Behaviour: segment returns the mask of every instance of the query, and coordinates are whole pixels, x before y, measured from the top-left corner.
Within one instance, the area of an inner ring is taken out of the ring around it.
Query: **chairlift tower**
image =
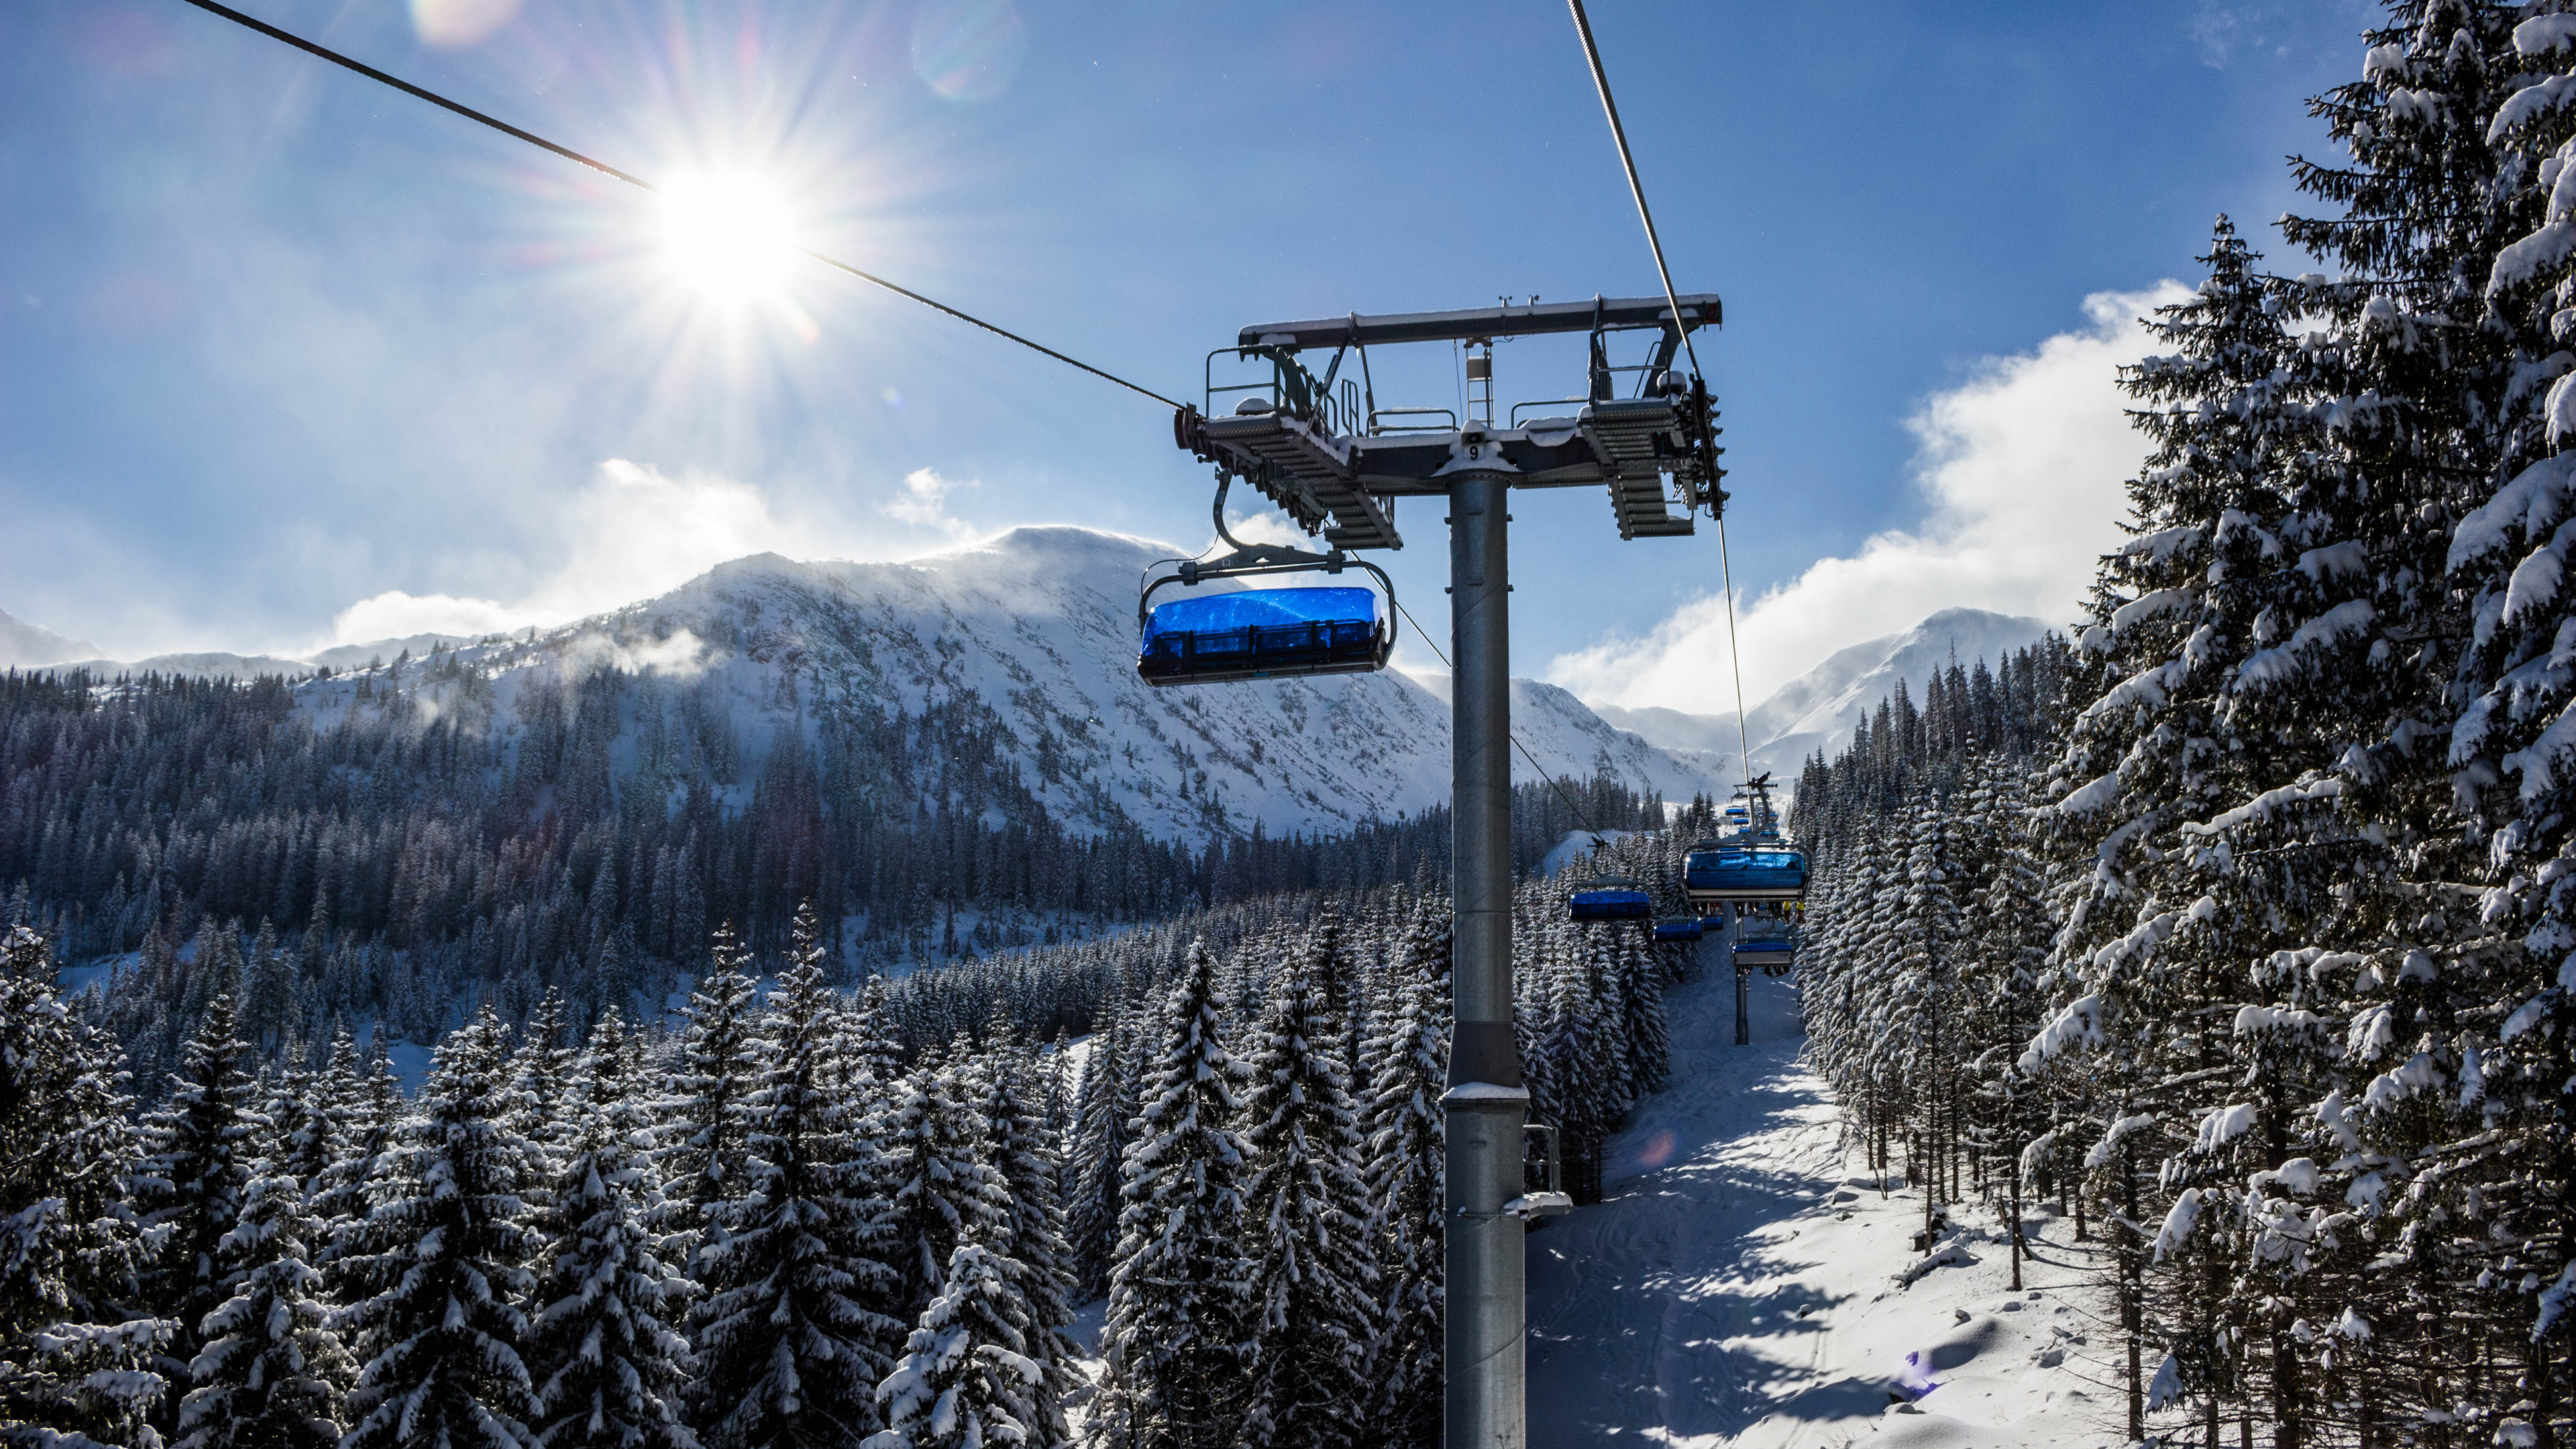
[[[1262,324],[1242,329],[1236,345],[1209,353],[1205,410],[1181,408],[1174,419],[1177,445],[1215,466],[1221,489],[1240,479],[1332,548],[1303,556],[1309,568],[1340,572],[1346,550],[1402,548],[1394,502],[1411,496],[1446,499],[1451,561],[1453,764],[1452,1048],[1445,1095],[1446,1449],[1525,1449],[1525,1231],[1530,1217],[1562,1209],[1562,1195],[1533,1192],[1525,1177],[1528,1094],[1513,1032],[1508,526],[1513,488],[1605,487],[1621,538],[1690,536],[1697,510],[1722,508],[1715,413],[1705,379],[1674,370],[1687,332],[1721,323],[1719,297],[1694,294]],[[1589,333],[1586,394],[1518,404],[1495,417],[1492,343],[1503,338]],[[1369,349],[1444,342],[1468,348],[1470,416],[1439,408],[1381,406],[1373,387]],[[1643,362],[1613,366],[1611,340],[1638,331],[1652,334]],[[1242,550],[1242,572],[1276,572],[1280,550]],[[1219,360],[1268,370],[1258,381],[1219,382]],[[1216,559],[1186,581],[1230,575],[1229,559]],[[1330,357],[1319,377],[1303,359],[1325,352]],[[1271,677],[1303,672],[1287,654]]]

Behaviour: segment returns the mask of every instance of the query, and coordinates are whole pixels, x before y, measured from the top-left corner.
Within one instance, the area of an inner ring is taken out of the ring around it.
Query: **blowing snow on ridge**
[[[1119,812],[1156,837],[1198,837],[1234,830],[1334,830],[1444,805],[1449,798],[1450,710],[1434,689],[1398,671],[1169,690],[1148,688],[1134,674],[1136,588],[1148,568],[1177,550],[1145,540],[1073,527],[1026,527],[965,547],[901,563],[799,562],[768,553],[728,562],[662,596],[548,631],[463,644],[456,657],[489,673],[504,716],[527,679],[605,664],[704,681],[719,692],[748,751],[758,758],[780,729],[800,729],[810,708],[851,704],[912,710],[973,695],[1003,719],[1030,788],[1070,827],[1101,827]],[[1719,771],[1611,726],[1562,688],[1521,679],[1514,682],[1514,734],[1543,769],[1565,778],[1611,775],[1628,787],[1680,799],[1720,789]],[[146,661],[177,673],[303,672],[306,661],[259,658],[257,672],[228,655]],[[325,680],[304,687],[308,705],[327,717],[354,686]],[[351,667],[348,649],[316,662]],[[1514,760],[1519,779],[1536,780],[1528,760]]]

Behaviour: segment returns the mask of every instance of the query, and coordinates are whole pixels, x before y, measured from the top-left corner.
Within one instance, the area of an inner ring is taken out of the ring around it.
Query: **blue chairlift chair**
[[[1386,667],[1395,636],[1391,609],[1381,610],[1376,594],[1366,587],[1288,586],[1191,595],[1155,605],[1153,594],[1174,582],[1192,587],[1216,579],[1303,572],[1339,573],[1348,565],[1374,574],[1391,602],[1393,589],[1382,569],[1335,552],[1324,555],[1255,544],[1207,564],[1184,560],[1176,572],[1149,583],[1140,598],[1138,675],[1150,685],[1160,686],[1370,672]]]
[[[1654,913],[1651,896],[1633,879],[1617,876],[1600,876],[1576,889],[1569,898],[1567,920],[1580,922],[1652,920]]]
[[[1796,927],[1786,920],[1754,918],[1740,921],[1733,949],[1733,963],[1738,970],[1760,968],[1767,976],[1785,975],[1795,965]]]
[[[1804,899],[1809,871],[1802,851],[1774,840],[1702,841],[1685,856],[1684,897],[1704,915],[1729,902],[1784,902]]]
[[[1702,939],[1704,932],[1701,921],[1696,918],[1681,918],[1657,922],[1654,935],[1658,941],[1694,944]]]

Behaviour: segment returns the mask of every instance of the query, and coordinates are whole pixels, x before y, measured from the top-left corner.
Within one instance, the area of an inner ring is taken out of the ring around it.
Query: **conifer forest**
[[[849,710],[755,764],[718,708],[686,686],[601,667],[528,704],[507,748],[464,711],[381,710],[318,727],[285,682],[0,675],[0,1443],[307,1447],[1417,1449],[1440,1439],[1448,818],[1436,810],[1335,835],[1182,840],[1050,818],[1004,756],[999,717],[966,694],[924,715]],[[2336,151],[2290,161],[2299,207],[2263,233],[2218,217],[2190,295],[2150,317],[2157,352],[2119,374],[2147,450],[2117,548],[2061,635],[1897,689],[1843,745],[1804,762],[1786,828],[1814,864],[1795,970],[1809,1065],[1831,1085],[1853,1159],[1922,1193],[1922,1252],[1973,1215],[2019,1279],[2039,1204],[2103,1247],[2096,1293],[2128,1440],[2221,1449],[2562,1449],[2576,1442],[2576,503],[2576,0],[2387,0],[2356,77],[2312,100]],[[1632,923],[1569,924],[1572,875],[1616,870],[1681,915],[1681,858],[1719,817],[1603,778],[1517,793],[1516,1027],[1536,1119],[1556,1128],[1573,1201],[1605,1197],[1605,1145],[1670,1072],[1663,1001],[1699,959]],[[1620,835],[1558,877],[1540,859],[1577,827]],[[436,1043],[415,1083],[384,1045]]]

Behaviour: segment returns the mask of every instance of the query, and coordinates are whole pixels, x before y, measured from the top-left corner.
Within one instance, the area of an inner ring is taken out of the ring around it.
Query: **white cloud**
[[[910,473],[903,479],[903,491],[894,499],[879,506],[886,516],[915,527],[934,530],[956,539],[968,538],[974,531],[973,526],[946,514],[947,495],[957,488],[978,486],[974,480],[958,481],[943,478],[930,468],[921,468]]]
[[[359,601],[333,618],[330,643],[343,644],[425,632],[477,634],[559,623],[657,595],[726,560],[771,550],[799,558],[884,555],[887,539],[852,532],[827,520],[780,516],[760,488],[711,474],[670,475],[625,460],[611,459],[556,509],[547,537],[558,559],[539,573],[533,585],[512,600],[390,591]],[[957,528],[939,512],[939,500],[949,486],[924,469],[906,480],[907,494],[886,510],[925,505],[940,531],[956,537]]]
[[[1969,382],[1931,397],[1908,422],[1919,443],[1913,471],[1929,506],[1919,523],[1874,535],[1851,557],[1819,559],[1795,580],[1737,607],[1746,703],[1757,702],[1837,649],[1910,627],[1943,607],[1966,606],[2068,622],[2090,584],[2099,555],[2118,544],[2128,481],[2145,455],[2144,439],[2128,425],[2115,368],[2146,353],[2150,340],[2136,319],[2189,293],[2171,281],[2143,293],[2096,293],[2085,302],[2089,326],[2049,338],[2031,353],[1987,360]],[[1732,710],[1724,598],[1712,592],[1682,606],[1641,639],[1616,639],[1554,659],[1546,676],[1588,699],[1630,707],[1656,705],[1709,714]]]

